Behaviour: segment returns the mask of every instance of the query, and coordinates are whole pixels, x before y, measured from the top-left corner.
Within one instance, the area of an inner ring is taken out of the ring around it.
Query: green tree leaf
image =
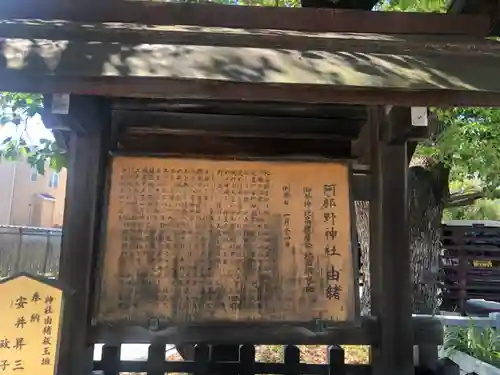
[[[43,175],[47,166],[56,170],[59,170],[66,165],[66,155],[51,139],[40,139],[39,144],[34,145],[27,142],[25,132],[22,132],[21,136],[17,139],[13,137],[8,137],[4,139],[0,145],[0,160],[14,161],[20,158],[24,158]],[[43,100],[42,95],[36,94],[13,93],[7,92],[0,92],[0,126],[10,123],[20,126],[26,126],[26,122],[31,118],[42,113],[43,106]]]

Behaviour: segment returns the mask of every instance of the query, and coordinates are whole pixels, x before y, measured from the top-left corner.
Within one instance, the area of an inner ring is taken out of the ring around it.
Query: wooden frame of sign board
[[[71,160],[70,171],[71,176],[68,185],[68,208],[66,214],[74,222],[79,224],[79,228],[84,221],[89,232],[75,228],[69,231],[72,226],[66,227],[66,233],[63,239],[65,248],[87,249],[76,258],[70,251],[63,256],[64,272],[77,269],[92,268],[90,274],[77,276],[89,280],[88,288],[94,291],[95,267],[97,252],[89,253],[89,249],[98,250],[99,232],[102,232],[103,219],[106,180],[109,175],[109,153],[117,148],[114,142],[110,142],[110,138],[114,131],[110,128],[109,113],[106,106],[98,107],[100,99],[84,98],[92,101],[101,114],[96,121],[85,109],[85,116],[78,116],[79,121],[90,119],[87,133],[73,134],[70,143]],[[222,329],[218,327],[201,327],[194,330],[181,327],[151,333],[147,328],[122,326],[108,327],[94,324],[90,327],[78,326],[66,338],[66,342],[72,342],[84,337],[87,343],[103,342],[112,344],[161,342],[166,343],[199,343],[205,337],[217,338],[219,343],[221,335],[231,339],[226,343],[256,343],[256,338],[263,344],[328,344],[333,342],[351,344],[379,345],[380,317],[364,317],[360,319],[361,325],[356,327],[342,327],[315,334],[314,327],[305,330],[298,327],[290,327],[286,331],[269,327],[242,327],[238,331],[232,328]],[[415,344],[437,344],[441,338],[440,323],[429,319],[414,319],[415,328],[412,339]],[[92,361],[90,356],[78,355],[79,366],[90,365]],[[378,297],[384,299],[397,294],[391,285],[387,285],[386,296]],[[385,157],[387,168],[400,161]],[[72,312],[75,321],[78,314],[80,321],[85,317],[80,317],[83,307]],[[377,202],[377,196],[380,192],[372,191],[370,195],[372,202]],[[379,178],[373,172],[369,180],[378,185]],[[386,185],[403,184],[403,179],[397,181],[392,178]],[[114,152],[114,154],[131,155],[138,155],[142,153]],[[397,216],[399,226],[404,223],[404,217]],[[91,305],[86,299],[80,298],[80,303]],[[77,275],[73,274],[64,277],[75,279]],[[159,157],[160,153],[145,153]],[[374,284],[380,283],[380,279],[373,279]],[[85,263],[92,257],[92,264]],[[404,314],[411,322],[411,315]],[[73,362],[64,364],[73,367]],[[383,255],[378,251],[377,259]],[[399,307],[394,310],[405,310]],[[396,252],[395,258],[400,258]],[[390,269],[390,264],[384,269]],[[305,162],[310,159],[304,157]]]
[[[233,336],[239,329],[246,331],[248,327],[252,327],[260,331],[252,338],[246,337],[245,342],[257,343],[267,341],[271,338],[263,336],[258,327],[264,328],[274,324],[279,325],[285,324],[296,327],[306,326],[313,330],[315,329],[314,322],[308,321],[278,321],[274,322],[268,321],[250,321],[252,322],[226,320],[187,322],[177,324],[159,319],[152,322],[147,328],[154,327],[155,330],[168,332],[169,328],[182,326],[184,330],[190,327],[198,330],[203,327],[217,326],[217,330],[207,330],[198,340],[209,342],[220,340],[220,329],[231,329]],[[350,163],[341,160],[341,164],[347,165],[348,180],[349,214],[351,224],[349,228],[352,270],[351,278],[353,297],[353,312],[345,322],[332,322],[327,324],[329,329],[341,327],[360,327],[358,282],[359,274],[357,261],[358,257],[358,250],[355,229],[355,220],[353,208],[352,189],[352,176]],[[160,158],[182,160],[177,155],[119,152],[113,152],[108,159],[108,169],[106,193],[106,206],[108,202],[111,187],[110,180],[112,172],[110,166],[114,157],[120,157]],[[225,157],[209,158],[213,160],[221,161],[266,162],[291,162],[286,158],[272,158],[260,157],[234,158],[229,155]],[[103,223],[102,229],[100,257],[96,270],[103,270],[103,259],[107,224]],[[125,330],[127,326],[133,326],[134,322],[119,322],[115,324],[111,321],[106,321],[101,324],[97,322],[97,326],[115,326]],[[302,160],[292,159],[293,162],[312,163],[339,163],[339,160],[316,160],[306,159]],[[163,340],[168,343],[169,338],[176,340],[176,338],[162,332]],[[101,287],[98,282],[94,297],[98,300]],[[95,315],[98,310],[98,301],[96,301],[94,307],[94,321],[99,322]],[[197,155],[199,159],[207,159],[207,156]],[[98,271],[96,277],[102,277],[102,272]],[[188,158],[193,159],[195,155]],[[97,331],[101,330],[96,327]]]

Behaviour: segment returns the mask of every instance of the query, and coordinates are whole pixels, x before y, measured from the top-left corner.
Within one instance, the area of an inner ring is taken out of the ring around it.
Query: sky
[[[28,120],[26,130],[29,137],[25,137],[26,141],[30,144],[38,144],[40,139],[44,139],[43,138],[52,140],[54,139],[51,131],[45,127],[40,116],[38,114],[32,118]],[[23,130],[22,127],[17,127],[11,123],[4,125],[0,125],[0,142],[4,140],[5,138],[10,137],[18,138],[22,133]]]

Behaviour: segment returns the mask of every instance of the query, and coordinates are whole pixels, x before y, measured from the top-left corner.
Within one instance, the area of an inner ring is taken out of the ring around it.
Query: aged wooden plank
[[[409,334],[413,329],[411,316],[412,310],[410,271],[410,254],[407,218],[407,155],[406,144],[389,145],[381,139],[381,130],[388,120],[385,107],[370,108],[370,141],[372,197],[370,204],[370,256],[372,299],[371,314],[378,317],[381,325],[381,343],[372,347],[374,375],[396,373],[409,375],[414,373],[413,356],[413,337]]]
[[[327,138],[349,140],[356,137],[363,120],[339,118],[324,118],[261,116],[225,115],[206,113],[193,113],[150,111],[120,110],[113,113],[113,123],[121,130],[129,134],[176,134],[180,135],[193,134],[223,135],[229,137],[261,137],[315,139],[323,139]]]
[[[123,23],[88,24],[83,23],[33,20],[0,20],[0,37],[9,38],[104,42],[102,43],[119,42],[126,45],[153,44],[216,46],[260,48],[311,50],[321,50],[332,51],[341,49],[345,52],[358,52],[362,48],[365,52],[382,53],[391,53],[404,52],[408,54],[419,53],[457,53],[472,54],[487,48],[494,48],[492,44],[485,44],[482,38],[454,35],[402,34],[351,32],[308,32],[293,30],[251,29],[219,27],[196,27],[181,25],[164,26]],[[464,42],[475,42],[476,44],[464,44]]]
[[[367,148],[367,152],[363,153],[369,158],[363,162],[369,163],[370,171],[370,182],[369,223],[369,241],[370,281],[370,291],[371,295],[370,302],[370,312],[372,316],[379,316],[382,312],[382,296],[384,292],[382,280],[383,269],[382,267],[383,249],[381,245],[382,230],[381,221],[382,195],[380,153],[380,135],[383,127],[381,111],[378,106],[367,106],[368,120],[366,127],[362,129],[363,137],[360,139],[364,142],[363,147]],[[371,347],[372,362],[379,362],[381,367],[381,354],[379,346],[375,345]]]
[[[171,135],[176,136],[193,136],[202,137],[207,136],[212,137],[216,137],[248,139],[275,139],[273,140],[284,139],[313,140],[319,140],[344,141],[348,141],[352,139],[352,137],[340,134],[333,134],[329,133],[325,134],[307,133],[277,133],[253,131],[223,130],[188,129],[171,129],[167,128],[159,129],[136,128],[129,128],[127,134],[133,135],[136,137],[141,134],[148,135],[153,135],[153,134],[165,136]],[[350,158],[350,155],[345,155],[346,158]]]
[[[182,100],[158,99],[124,98],[116,98],[112,100],[112,110],[157,111],[200,113],[206,113],[226,115],[259,116],[306,118],[312,118],[327,119],[331,118],[346,119],[352,120],[356,123],[363,121],[364,123],[367,117],[365,105],[323,104],[319,103],[315,104],[302,103],[264,102],[246,102],[235,99],[228,101],[206,100],[196,100],[186,99]]]
[[[252,374],[270,374],[281,373],[285,371],[289,374],[312,374],[318,372],[318,364],[302,363],[297,363],[292,367],[295,367],[295,372],[290,372],[290,362],[286,365],[279,362],[255,362],[250,365],[241,365],[238,360],[228,361],[229,362],[215,360],[211,361],[215,357],[220,360],[234,358],[234,356],[230,356],[228,352],[223,352],[219,355],[215,354],[221,346],[218,345],[204,345],[195,350],[194,361],[168,361],[162,366],[155,369],[159,372],[164,373],[187,373],[195,375],[203,375],[208,373],[216,375],[227,374],[234,374],[239,373],[243,375]],[[146,373],[149,369],[147,363],[143,361],[132,360],[119,362],[116,367],[111,367],[112,371],[106,372],[106,368],[104,363],[100,361],[96,361],[94,365],[94,371],[105,375],[109,375]],[[367,364],[349,364],[345,366],[346,372],[350,375],[371,375],[371,367]],[[422,369],[416,368],[416,375],[422,375],[427,374],[426,369]],[[238,344],[231,347],[238,355]],[[320,368],[325,374],[324,368]]]
[[[353,345],[374,345],[380,342],[380,328],[376,317],[362,316],[360,326],[348,327],[338,327],[321,331],[312,322],[308,324],[292,325],[284,327],[254,322],[250,324],[239,323],[235,325],[197,326],[191,326],[161,325],[157,331],[153,331],[146,327],[123,325],[98,325],[91,327],[90,342],[114,345],[122,343],[149,343],[184,344],[206,342],[211,342],[225,344],[240,344],[283,345],[291,344],[312,345],[327,345],[333,342],[340,344]],[[429,316],[413,316],[414,329],[412,338],[416,345],[423,344],[441,345],[443,337],[443,328],[439,320]]]
[[[82,41],[65,44],[61,41],[23,40],[6,39],[2,42],[4,59],[0,73],[2,90],[25,91],[64,92],[124,96],[213,99],[276,100],[323,102],[363,103],[376,101],[386,103],[411,101],[401,93],[417,93],[411,100],[430,102],[428,97],[433,96],[433,104],[492,104],[500,91],[500,74],[500,53],[496,52],[496,43],[488,43],[488,54],[477,53],[473,55],[449,54],[401,55],[377,54],[347,54],[340,50],[333,52],[197,46],[147,45],[126,46],[115,43],[95,43]],[[459,56],[463,64],[455,64]],[[292,84],[294,90],[284,88]],[[435,95],[438,91],[449,95]],[[378,100],[373,90],[378,90]],[[461,69],[464,64],[469,69]],[[486,98],[481,92],[487,92]]]
[[[32,0],[3,0],[0,4],[0,13],[4,19],[26,19],[63,20],[89,23],[120,22],[141,23],[147,25],[180,25],[226,27],[261,29],[275,29],[309,31],[335,31],[381,33],[453,34],[487,36],[489,31],[487,16],[477,15],[447,15],[426,13],[392,12],[376,12],[353,10],[298,8],[260,7],[231,6],[211,4],[167,3],[144,1],[123,1],[111,0],[88,3],[78,2],[66,2],[62,0],[46,0],[42,3]]]
[[[341,141],[329,139],[310,139],[267,137],[247,137],[241,138],[203,135],[176,136],[172,135],[165,136],[141,134],[126,135],[119,138],[119,144],[115,151],[122,153],[135,154],[139,153],[152,155],[204,157],[221,158],[260,159],[268,158],[275,159],[322,161],[337,159],[352,159],[350,141]]]
[[[395,145],[384,144],[381,157],[382,171],[383,206],[382,210],[383,232],[382,242],[384,265],[384,285],[382,325],[382,346],[384,355],[401,375],[406,374],[410,375],[414,373],[413,362],[413,347],[414,343],[410,334],[413,329],[411,317],[412,307],[410,266],[411,256],[409,242],[409,232],[407,216],[407,170],[408,164],[406,142]]]
[[[477,92],[465,90],[403,90],[334,87],[326,85],[304,85],[294,84],[292,88],[287,84],[259,84],[226,82],[207,80],[188,80],[128,77],[79,77],[21,74],[13,72],[0,72],[0,87],[1,91],[55,93],[65,92],[93,96],[144,98],[159,98],[174,100],[207,100],[230,101],[238,98],[243,102],[259,102],[263,101],[288,103],[335,104],[395,105],[408,106],[414,105],[429,106],[500,106],[500,94],[495,92]]]
[[[192,80],[245,83],[323,85],[341,88],[403,90],[407,91],[439,90],[500,92],[500,74],[500,42],[483,42],[482,47],[474,42],[475,53],[414,53],[395,50],[394,54],[369,52],[372,39],[354,53],[347,53],[341,46],[325,51],[310,50],[306,51],[263,48],[242,48],[203,46],[188,46],[153,44],[125,45],[117,43],[98,43],[90,41],[59,41],[11,39],[3,39],[3,59],[0,66],[0,73],[17,72],[31,77],[48,75],[94,79],[101,77],[129,77],[149,79]],[[474,47],[471,43],[464,42],[459,45]],[[455,64],[459,58],[462,64]]]
[[[164,318],[177,323],[192,321],[199,323],[229,321],[292,322],[319,319],[352,323],[356,316],[351,230],[349,172],[346,164],[246,161],[218,161],[203,159],[181,159],[117,157],[113,160],[101,291],[97,321],[113,323],[129,321],[145,325],[151,317]]]
[[[107,146],[105,138],[105,131],[110,127],[106,123],[106,103],[96,98],[86,98],[94,103],[94,111],[100,114],[101,121],[99,125],[86,123],[87,133],[73,133],[70,137],[68,168],[68,177],[60,263],[59,280],[74,292],[65,304],[58,368],[61,373],[80,375],[89,374],[92,364],[93,348],[88,345],[87,329],[90,325],[90,308],[89,304],[93,283],[94,250],[99,241],[96,235],[100,221],[101,200],[104,183],[104,157]],[[80,121],[85,122],[85,117],[80,115]]]

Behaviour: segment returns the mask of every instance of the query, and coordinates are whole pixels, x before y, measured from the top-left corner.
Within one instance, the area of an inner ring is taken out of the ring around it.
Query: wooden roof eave
[[[62,20],[95,24],[113,22],[138,23],[144,25],[190,25],[194,27],[223,27],[253,29],[267,29],[292,30],[318,32],[364,32],[368,33],[466,35],[487,36],[490,30],[488,14],[476,14],[472,15],[405,12],[375,12],[358,10],[366,7],[369,0],[341,0],[330,4],[328,8],[334,7],[340,9],[317,9],[321,4],[315,0],[310,8],[280,7],[234,6],[211,3],[207,4],[152,1],[138,1],[106,0],[89,3],[84,1],[46,0],[41,3],[31,0],[1,0],[0,5],[0,13],[4,19],[13,20],[25,19],[38,20]],[[460,0],[464,2],[484,3],[491,0]]]
[[[0,26],[2,53],[0,67],[0,89],[13,91],[60,92],[127,97],[158,97],[181,98],[311,102],[318,103],[400,104],[429,105],[434,104],[491,105],[500,103],[500,43],[469,37],[445,37],[340,33],[308,33],[262,30],[175,27],[151,28],[131,25],[90,27],[86,25],[66,24],[55,30],[53,26],[36,25],[36,33],[29,39],[26,31],[35,26],[25,23],[14,27]]]

